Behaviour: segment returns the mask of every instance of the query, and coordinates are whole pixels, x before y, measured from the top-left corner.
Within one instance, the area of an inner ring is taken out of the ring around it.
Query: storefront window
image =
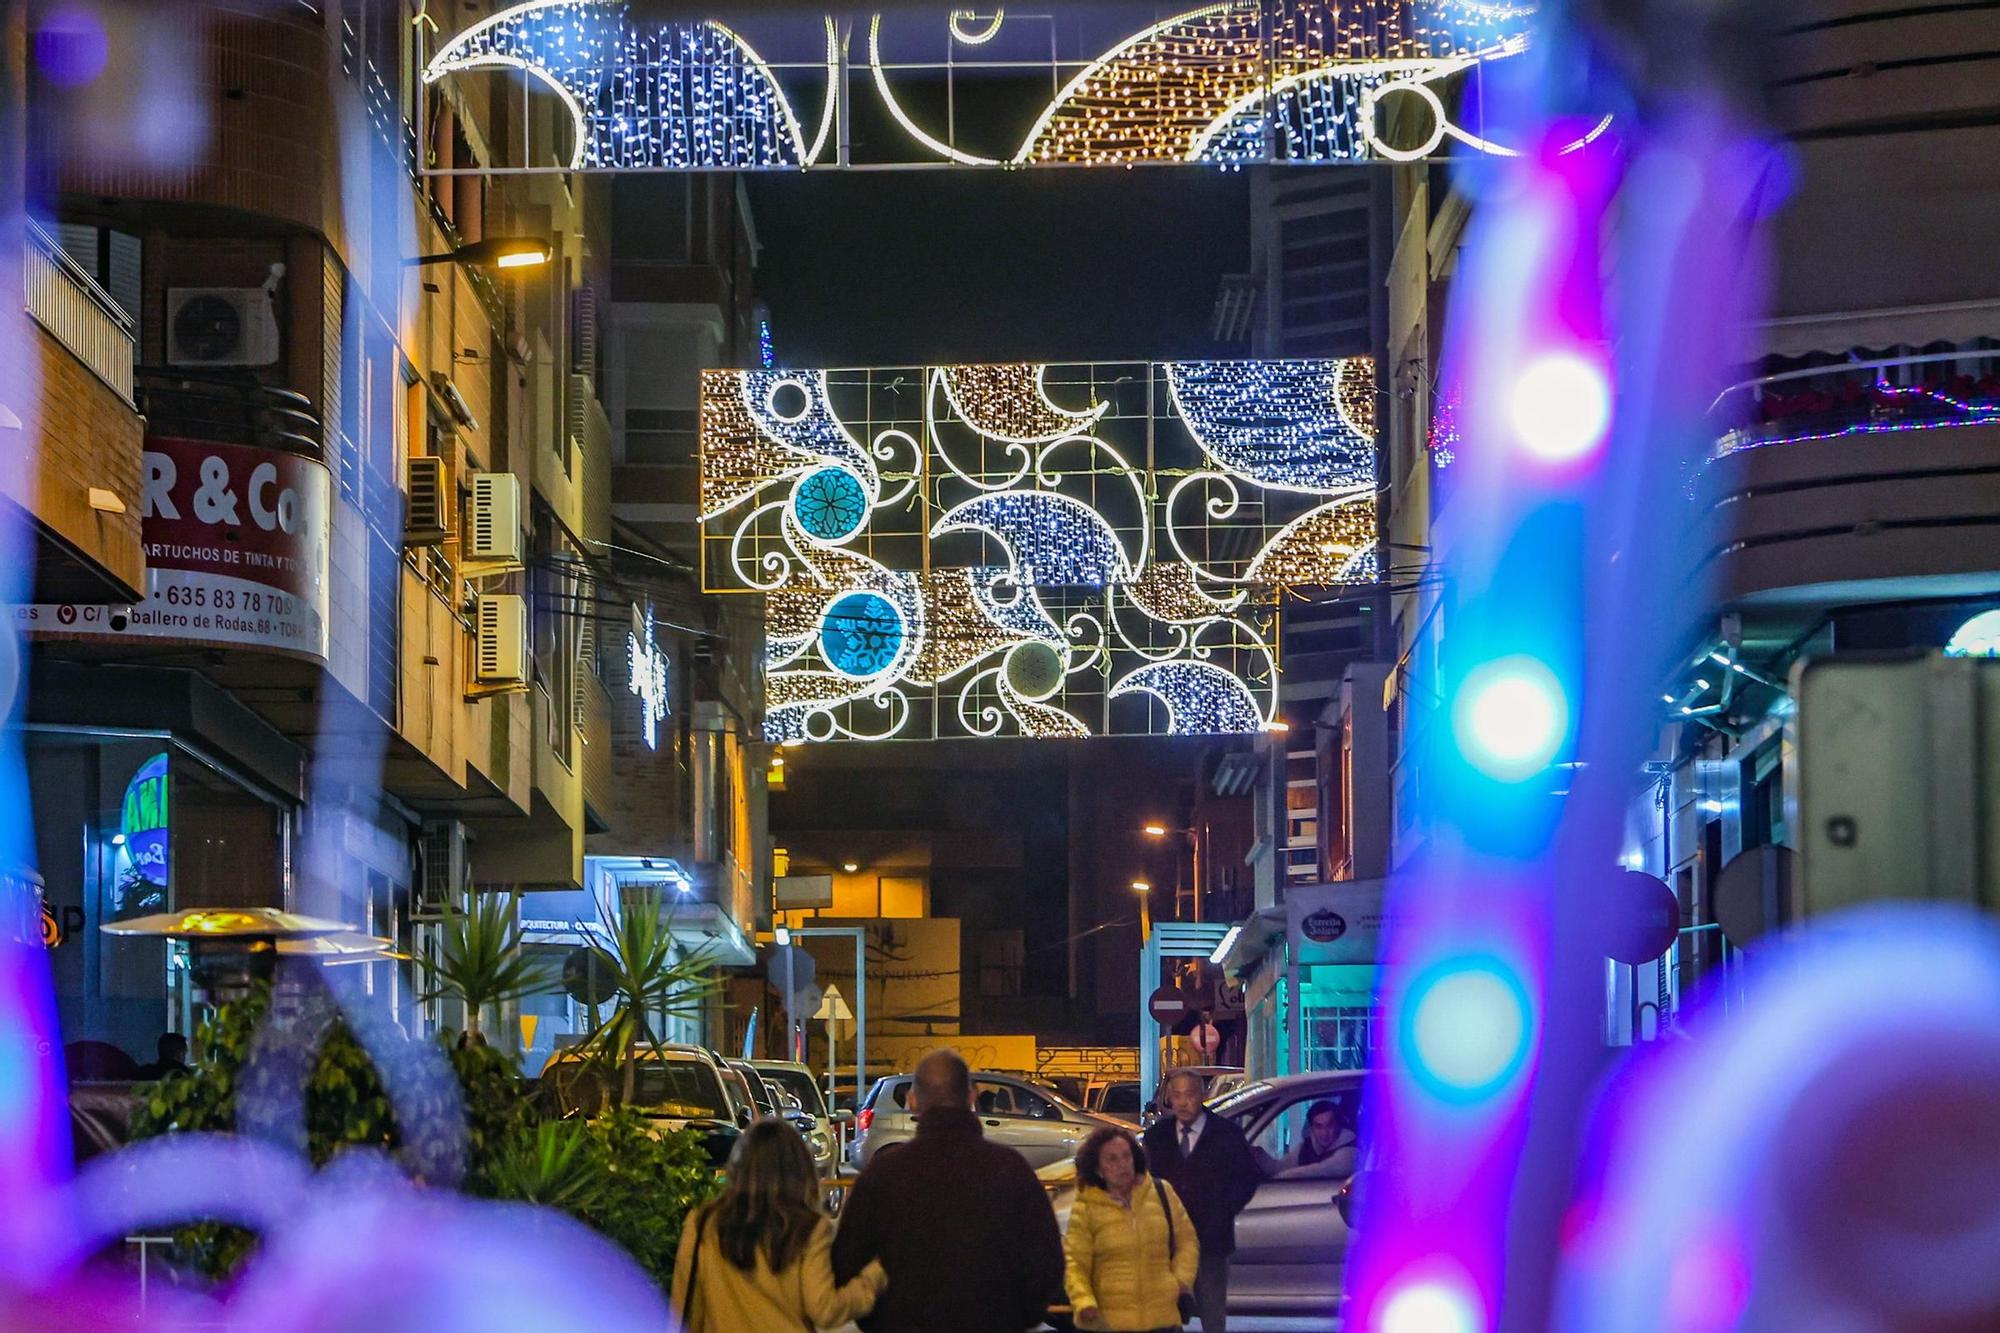
[[[73,1077],[122,1078],[154,1059],[160,1034],[192,1030],[194,1000],[185,969],[162,940],[106,936],[102,925],[193,906],[283,906],[287,808],[246,787],[167,737],[44,730],[28,733],[26,748],[33,807],[36,858],[61,1021]]]

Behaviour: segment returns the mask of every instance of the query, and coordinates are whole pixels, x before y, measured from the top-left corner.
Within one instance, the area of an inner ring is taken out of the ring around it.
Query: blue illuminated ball
[[[1495,956],[1477,955],[1446,959],[1419,975],[1405,1000],[1402,1043],[1409,1070],[1422,1086],[1449,1102],[1477,1102],[1505,1088],[1526,1065],[1533,1023],[1528,992],[1517,971]]]
[[[824,542],[838,542],[850,536],[862,526],[868,507],[867,495],[861,481],[847,468],[826,465],[808,474],[798,483],[792,498],[793,511],[801,527],[812,537]]]
[[[905,634],[902,616],[892,602],[875,592],[849,592],[831,604],[823,617],[820,636],[820,651],[832,670],[853,678],[870,678],[888,670],[900,652]]]
[[[1480,666],[1468,674],[1458,690],[1453,709],[1454,734],[1461,752],[1476,769],[1501,781],[1518,782],[1546,768],[1562,748],[1568,731],[1569,708],[1562,684],[1546,665],[1530,656],[1511,656]]]

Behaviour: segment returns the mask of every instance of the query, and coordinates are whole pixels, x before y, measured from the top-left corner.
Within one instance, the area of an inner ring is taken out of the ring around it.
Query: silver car
[[[1046,1088],[1008,1075],[975,1072],[972,1077],[975,1110],[987,1139],[1018,1150],[1032,1167],[1039,1168],[1072,1158],[1080,1141],[1097,1127],[1115,1122],[1089,1113]],[[885,1144],[909,1139],[915,1132],[915,1118],[907,1105],[913,1078],[909,1075],[893,1075],[876,1081],[855,1118],[859,1136],[852,1160],[861,1167]]]
[[[836,1144],[839,1136],[824,1100],[823,1093],[811,1070],[802,1063],[762,1059],[747,1061],[748,1065],[780,1091],[798,1102],[800,1110],[812,1120],[813,1128],[807,1137],[822,1175],[833,1175]]]
[[[1350,1235],[1340,1199],[1350,1175],[1351,1153],[1337,1172],[1289,1165],[1304,1138],[1307,1114],[1316,1103],[1330,1100],[1340,1108],[1347,1125],[1356,1125],[1364,1074],[1358,1070],[1301,1074],[1244,1083],[1207,1105],[1242,1128],[1265,1173],[1254,1196],[1235,1222],[1236,1249],[1230,1261],[1229,1308],[1232,1313],[1327,1317],[1341,1306],[1344,1263]]]

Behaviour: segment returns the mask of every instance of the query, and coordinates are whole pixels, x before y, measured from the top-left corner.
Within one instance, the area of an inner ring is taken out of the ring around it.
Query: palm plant
[[[583,1121],[548,1121],[537,1126],[532,1134],[519,1136],[498,1150],[486,1170],[494,1197],[538,1204],[583,1214],[602,1200],[607,1188],[604,1170]]]
[[[622,1070],[621,1104],[630,1105],[636,1095],[637,1053],[642,1046],[657,1049],[660,1039],[653,1026],[655,1018],[698,1017],[707,1001],[722,991],[722,982],[713,975],[713,952],[706,944],[687,955],[676,958],[670,917],[657,890],[645,890],[628,898],[599,960],[613,990],[614,1012],[589,1040],[590,1052],[601,1065]]]
[[[419,959],[431,987],[421,998],[454,997],[464,1005],[466,1041],[482,1042],[481,1017],[487,1006],[501,1005],[544,989],[548,980],[544,970],[523,951],[517,910],[518,893],[474,894],[469,910],[450,909],[445,917],[438,957]]]

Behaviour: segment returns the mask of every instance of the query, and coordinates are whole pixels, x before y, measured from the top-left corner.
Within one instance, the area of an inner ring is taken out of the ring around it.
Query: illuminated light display
[[[1230,168],[1265,162],[1410,161],[1450,146],[1509,157],[1516,151],[1452,120],[1460,80],[1486,63],[1522,53],[1535,7],[1439,0],[1228,0],[1165,18],[1104,47],[1078,48],[1082,33],[1030,48],[1003,11],[873,15],[868,24],[865,75],[842,61],[840,28],[833,17],[762,19],[758,45],[784,57],[770,62],[740,33],[715,22],[649,22],[626,0],[529,0],[477,22],[448,40],[424,69],[427,84],[463,71],[515,68],[559,97],[573,128],[565,170],[779,170],[851,165],[852,145],[833,141],[843,99],[869,91],[905,137],[885,162],[983,167],[1191,162]],[[1030,122],[981,125],[960,110],[944,127],[925,127],[897,94],[895,71],[927,84],[989,69],[1017,76],[1043,62],[1057,89]],[[1419,143],[1395,143],[1381,137],[1391,98],[1417,99],[1427,131]],[[937,38],[915,42],[915,26],[942,23],[946,59],[885,57],[885,16],[902,48],[932,52]],[[1579,148],[1604,132],[1602,123],[1569,146]]]
[[[435,55],[423,72],[426,84],[460,71],[516,67],[545,84],[565,103],[575,127],[570,169],[641,168],[731,169],[804,165],[809,155],[795,115],[769,67],[737,34],[717,22],[634,27],[628,5],[610,0],[532,0],[494,14],[458,34]]]
[[[1407,1015],[1402,1027],[1409,1067],[1419,1082],[1446,1101],[1479,1101],[1522,1072],[1531,1048],[1533,1021],[1529,996],[1522,979],[1498,957],[1449,958],[1432,966],[1412,983],[1405,1002]]]
[[[650,607],[643,613],[635,606],[632,611],[632,626],[628,633],[628,689],[641,703],[642,733],[648,748],[657,748],[657,728],[668,712],[668,657],[656,638],[655,624]]]
[[[1934,404],[1949,415],[1908,417],[1868,418],[1823,431],[1762,436],[1750,431],[1730,432],[1715,446],[1714,457],[1719,458],[1752,449],[1871,435],[1891,434],[1992,424],[2000,421],[2000,403],[1966,401],[1924,386],[1897,386],[1876,384],[1870,392],[1896,400]]]
[[[1373,364],[1357,362],[970,365],[796,372],[710,371],[702,377],[702,572],[707,591],[766,593],[767,738],[777,742],[966,736],[1258,733],[1277,716],[1273,613],[1279,592],[1375,578]],[[1313,469],[1306,476],[1284,465],[1288,413],[1292,442]],[[1260,383],[1282,388],[1254,411],[1249,395]]]
[[[1175,406],[1197,438],[1212,465],[1232,475],[1272,487],[1328,494],[1374,484],[1374,375],[1372,358],[1350,358],[1335,361],[1187,362],[1170,365],[1167,381]]]

